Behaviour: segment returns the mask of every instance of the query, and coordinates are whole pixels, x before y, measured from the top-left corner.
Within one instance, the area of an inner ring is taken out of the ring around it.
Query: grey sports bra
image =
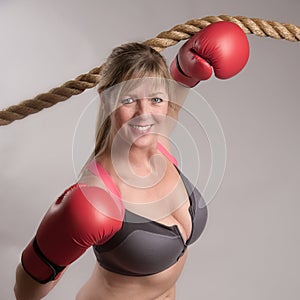
[[[191,233],[186,242],[184,240],[177,226],[178,225],[168,226],[163,224],[146,218],[125,209],[125,214],[122,227],[110,240],[101,245],[94,245],[93,250],[100,265],[107,270],[117,273],[130,276],[144,276],[158,273],[168,268],[177,262],[179,258],[183,255],[187,247],[199,238],[205,227],[207,219],[207,208],[201,194],[181,172],[177,167],[176,160],[160,143],[158,148],[175,166],[184,184],[189,197],[190,204],[189,211],[192,223],[192,228]],[[91,171],[102,179],[107,188],[115,195],[120,196],[119,192],[108,173],[100,164],[96,163],[97,172]]]

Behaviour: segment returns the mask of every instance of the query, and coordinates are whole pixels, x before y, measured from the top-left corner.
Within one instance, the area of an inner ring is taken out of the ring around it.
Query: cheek
[[[160,108],[159,112],[157,112],[161,115],[166,116],[168,113],[169,108],[169,104],[168,103],[164,103]]]
[[[153,117],[156,121],[156,122],[161,124],[165,122],[166,120],[167,115],[168,117],[168,112],[169,108],[168,107],[168,103],[165,103],[167,104],[160,107],[160,108],[155,110],[152,115]]]
[[[132,114],[130,110],[123,108],[125,107],[119,107],[114,113],[112,117],[113,121],[113,123],[117,129],[121,128],[132,116]]]
[[[167,115],[169,108],[169,102],[167,102],[164,106],[164,114]]]

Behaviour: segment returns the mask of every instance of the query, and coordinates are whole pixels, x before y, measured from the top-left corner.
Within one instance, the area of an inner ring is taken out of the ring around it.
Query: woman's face
[[[139,147],[148,147],[157,141],[157,136],[164,133],[164,124],[168,110],[168,95],[164,86],[152,81],[156,79],[151,78],[151,79],[138,82],[124,92],[120,93],[122,94],[118,102],[118,106],[112,115],[112,126],[116,135],[116,133],[132,145]]]

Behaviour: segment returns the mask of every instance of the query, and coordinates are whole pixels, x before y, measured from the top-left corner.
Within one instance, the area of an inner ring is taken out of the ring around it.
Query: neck
[[[121,169],[125,172],[131,170],[138,175],[144,176],[147,175],[156,168],[155,160],[154,162],[153,157],[157,152],[157,146],[158,142],[157,139],[149,146],[141,147],[134,144],[131,145],[121,138],[119,138],[117,144],[111,146],[109,150],[110,155],[109,156],[113,168]]]
[[[129,152],[129,162],[132,168],[149,168],[150,166],[150,161],[152,156],[156,153],[157,153],[157,143],[152,143],[154,144],[150,146],[152,147],[147,147],[143,148],[132,145]]]

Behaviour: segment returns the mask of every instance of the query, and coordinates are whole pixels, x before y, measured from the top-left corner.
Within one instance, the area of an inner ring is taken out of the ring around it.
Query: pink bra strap
[[[121,199],[121,195],[108,172],[103,168],[101,164],[100,164],[95,160],[93,160],[89,163],[88,168],[91,172],[98,177],[100,177],[105,185],[109,190],[111,192],[116,196]]]
[[[176,166],[178,166],[178,163],[175,157],[160,143],[158,143],[158,150],[169,160]]]

